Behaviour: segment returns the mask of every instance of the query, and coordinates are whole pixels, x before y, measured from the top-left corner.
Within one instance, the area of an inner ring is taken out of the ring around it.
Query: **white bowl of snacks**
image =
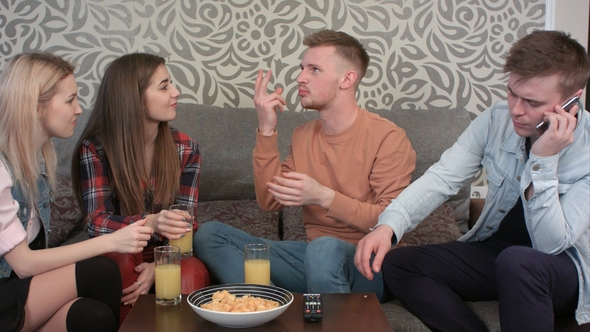
[[[187,300],[189,304],[195,312],[203,318],[218,325],[231,328],[246,328],[258,326],[275,319],[285,311],[293,301],[294,297],[290,292],[279,287],[273,286],[253,284],[226,284],[224,285],[216,285],[207,287],[194,291],[188,295]]]

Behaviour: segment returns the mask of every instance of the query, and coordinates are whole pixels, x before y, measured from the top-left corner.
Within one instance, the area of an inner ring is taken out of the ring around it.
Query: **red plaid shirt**
[[[109,165],[104,148],[96,139],[83,141],[80,153],[81,194],[86,214],[87,230],[91,238],[110,233],[144,218],[148,214],[153,214],[161,212],[161,206],[154,204],[150,198],[146,199],[145,211],[141,214],[135,215],[120,215],[118,200],[112,192],[110,186]],[[193,205],[195,209],[194,213],[195,217],[198,197],[198,186],[200,178],[200,168],[201,158],[197,143],[187,135],[172,128],[173,135],[177,148],[182,172],[180,178],[180,188],[175,197],[174,204],[184,204]],[[150,243],[158,243],[166,240],[160,235],[154,233],[154,237]],[[152,173],[151,180],[152,187],[158,182]],[[194,231],[198,226],[194,221]]]

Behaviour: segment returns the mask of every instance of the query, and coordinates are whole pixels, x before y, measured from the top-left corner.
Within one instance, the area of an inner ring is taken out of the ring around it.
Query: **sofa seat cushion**
[[[272,240],[279,240],[278,223],[278,212],[265,212],[260,209],[255,200],[233,200],[215,201],[199,202],[197,208],[197,221],[200,225],[205,222],[214,220],[222,222],[256,236],[266,238]]]
[[[444,203],[436,209],[421,223],[413,230],[404,235],[403,239],[406,245],[414,246],[428,244],[435,244],[447,242],[455,240],[461,236],[462,234],[455,220],[454,208],[449,203]],[[283,240],[306,241],[306,236],[302,221],[302,211],[300,207],[287,207],[283,209],[283,227],[284,231]]]
[[[451,205],[447,203],[444,203],[437,208],[419,224],[416,228],[404,235],[403,240],[406,245],[411,246],[416,246],[428,244],[438,244],[453,241],[460,237],[462,234],[455,220],[454,210]]]
[[[403,307],[403,306],[399,301],[395,300],[382,304],[381,306],[391,324],[394,331],[399,332],[409,331],[416,332],[429,332],[430,330],[417,318]],[[488,328],[490,332],[501,332],[498,317],[498,301],[484,301],[482,302],[466,302],[466,303],[482,321]]]
[[[71,233],[81,221],[82,217],[82,213],[77,201],[75,198],[71,180],[65,176],[57,175],[56,182],[56,186],[51,204],[51,218],[50,222],[49,243],[49,247],[55,247],[61,244],[69,237]]]

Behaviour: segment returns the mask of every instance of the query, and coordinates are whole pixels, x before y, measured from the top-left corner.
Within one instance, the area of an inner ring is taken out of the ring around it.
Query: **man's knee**
[[[354,258],[354,245],[342,240],[328,236],[323,236],[309,242],[306,248],[305,261],[316,262],[320,264],[326,264],[335,261],[335,260],[340,261],[349,257]]]
[[[349,261],[353,265],[355,246],[345,241],[335,238],[326,236],[315,239],[307,244],[305,255],[305,259],[304,263],[306,275],[320,273],[318,272],[325,273],[330,275],[337,274],[344,268]]]
[[[193,237],[193,246],[195,251],[202,247],[207,245],[212,242],[222,234],[226,234],[225,228],[232,227],[221,222],[215,221],[208,221],[199,226],[197,231]]]
[[[412,251],[413,247],[402,247],[390,251],[386,254],[383,260],[381,268],[383,275],[398,275],[397,269],[411,256],[410,252]]]
[[[197,231],[194,236],[195,239],[199,237],[202,238],[206,238],[210,236],[208,235],[215,234],[218,230],[218,229],[224,225],[226,225],[222,223],[217,221],[209,221],[200,225]]]
[[[530,276],[536,273],[538,269],[536,262],[536,260],[532,257],[535,250],[529,247],[517,246],[513,246],[505,249],[497,256],[495,263],[495,271],[499,282],[503,280],[509,281],[511,283],[517,282],[519,280],[528,280],[526,276]]]
[[[340,252],[348,243],[342,240],[329,236],[323,236],[313,240],[308,243],[307,250],[319,251],[324,250],[331,250],[329,251],[341,249]]]

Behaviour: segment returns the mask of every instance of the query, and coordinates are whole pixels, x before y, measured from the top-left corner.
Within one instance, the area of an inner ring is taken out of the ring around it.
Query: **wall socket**
[[[488,187],[486,186],[471,186],[471,198],[480,198],[485,199],[487,194]]]

